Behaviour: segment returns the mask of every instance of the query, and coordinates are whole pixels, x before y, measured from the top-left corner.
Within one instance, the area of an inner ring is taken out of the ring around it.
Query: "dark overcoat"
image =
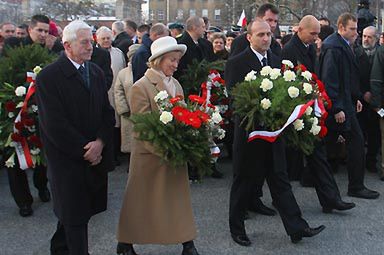
[[[234,120],[235,127],[234,132],[233,157],[233,167],[235,174],[244,175],[242,176],[258,177],[261,184],[264,179],[264,173],[257,171],[257,166],[258,158],[266,154],[265,151],[266,147],[264,146],[265,142],[258,139],[251,142],[246,142],[249,134],[240,124],[241,120],[236,114]],[[237,83],[244,81],[245,76],[252,70],[259,72],[262,67],[260,62],[255,53],[251,49],[249,46],[243,52],[229,59],[226,65],[225,71],[226,79],[226,85],[229,89],[235,86],[239,86]],[[271,51],[268,51],[267,60],[268,58],[268,65],[272,67],[279,68],[280,66],[280,59],[274,55]],[[280,139],[271,146],[282,146]],[[261,127],[259,123],[255,123],[256,129],[260,129]],[[273,162],[278,163],[285,164],[284,159],[279,162]],[[260,162],[265,160],[260,158]]]
[[[325,85],[326,90],[332,102],[332,107],[329,112],[329,115],[327,119],[327,127],[332,130],[339,132],[349,131],[351,129],[350,118],[351,116],[356,114],[356,100],[360,98],[361,94],[359,90],[359,68],[354,54],[351,48],[343,38],[336,32],[327,38],[323,43],[321,51],[319,72],[320,78]],[[334,115],[341,111],[345,113],[346,122],[340,124],[335,121]]]
[[[53,197],[54,211],[60,221],[65,225],[79,225],[87,223],[91,216],[105,210],[107,205],[107,171],[113,169],[113,145],[111,144],[114,124],[115,123],[113,110],[109,103],[104,75],[101,69],[95,64],[88,62],[89,68],[90,88],[86,87],[84,80],[69,59],[63,54],[57,61],[43,69],[37,77],[36,83],[37,87],[36,95],[39,113],[40,132],[47,160],[48,176]],[[105,143],[102,153],[102,160],[100,164],[92,167],[83,157],[85,152],[83,148],[88,142],[96,140],[98,137]]]

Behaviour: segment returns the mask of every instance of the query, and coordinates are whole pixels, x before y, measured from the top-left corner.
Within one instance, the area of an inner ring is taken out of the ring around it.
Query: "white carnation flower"
[[[311,115],[311,114],[313,110],[313,109],[310,105],[309,108],[308,106],[305,112],[305,113],[307,116]]]
[[[303,129],[304,127],[304,121],[302,119],[298,119],[293,122],[293,127],[294,125],[295,130],[299,131]]]
[[[219,124],[222,120],[222,118],[219,112],[214,112],[212,115],[211,120],[212,118],[212,120],[215,124]]]
[[[295,81],[296,77],[296,74],[292,71],[288,70],[284,72],[284,76],[283,76],[285,81],[289,82],[291,81]]]
[[[14,160],[15,154],[12,154],[5,163],[5,165],[6,167],[11,168],[15,166],[15,158]]]
[[[291,68],[295,67],[294,66],[293,63],[289,60],[284,60],[283,59],[282,64],[287,66]]]
[[[301,77],[302,76],[308,81],[310,81],[312,77],[312,73],[308,71],[305,71],[301,73]]]
[[[260,103],[261,107],[266,110],[270,108],[271,106],[271,101],[269,99],[265,98],[263,98]]]
[[[32,155],[38,155],[40,153],[40,149],[38,148],[34,148],[36,149],[31,149],[30,151]]]
[[[263,91],[264,92],[265,92],[273,88],[273,82],[270,80],[266,78],[262,80],[260,87]]]
[[[167,99],[169,95],[168,95],[167,91],[163,90],[161,91],[154,97],[154,101],[156,102],[161,101]]]
[[[281,70],[277,68],[273,68],[269,75],[271,76],[269,77],[273,80],[277,79],[281,74]]]
[[[218,131],[218,139],[222,140],[225,136],[226,132],[224,129],[219,128]]]
[[[313,90],[312,85],[308,83],[304,83],[303,85],[303,89],[306,94],[311,94]]]
[[[173,120],[173,116],[170,112],[166,111],[163,111],[160,116],[160,121],[165,124],[166,124]]]
[[[15,115],[13,112],[9,112],[8,115],[9,118],[13,118]]]
[[[313,134],[314,135],[318,135],[321,129],[321,127],[317,125],[312,125],[312,126],[309,132]]]
[[[31,105],[31,108],[33,112],[37,112],[38,110],[38,106],[36,105]]]
[[[246,75],[244,80],[247,81],[251,81],[256,79],[257,78],[256,75],[257,72],[253,70],[251,71]]]
[[[312,125],[317,125],[319,122],[317,117],[314,117],[310,118],[310,120],[312,123]]]
[[[273,69],[269,66],[265,66],[261,69],[260,73],[262,76],[266,76],[269,75],[272,70]]]
[[[299,89],[293,86],[290,86],[288,89],[288,93],[291,98],[295,98],[299,96]]]
[[[34,73],[37,74],[43,69],[39,66],[36,66],[33,70]]]
[[[26,88],[24,86],[20,86],[16,88],[15,92],[16,96],[20,97],[25,95],[26,93]]]

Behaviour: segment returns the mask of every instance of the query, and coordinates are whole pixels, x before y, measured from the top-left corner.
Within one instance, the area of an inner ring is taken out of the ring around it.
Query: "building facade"
[[[142,13],[142,4],[145,2],[142,0],[116,0],[116,18],[120,20],[127,19],[134,20],[137,24],[141,24],[143,20]]]

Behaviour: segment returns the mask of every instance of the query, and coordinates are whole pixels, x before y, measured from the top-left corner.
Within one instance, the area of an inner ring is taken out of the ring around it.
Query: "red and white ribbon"
[[[303,115],[309,106],[312,106],[315,102],[315,100],[311,100],[305,104],[297,105],[282,128],[276,131],[254,131],[249,134],[248,138],[248,142],[252,141],[256,139],[261,139],[265,140],[269,142],[274,142],[283,131],[288,126]]]

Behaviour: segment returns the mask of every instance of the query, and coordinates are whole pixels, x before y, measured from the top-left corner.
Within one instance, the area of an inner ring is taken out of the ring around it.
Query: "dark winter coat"
[[[147,63],[149,58],[151,55],[151,50],[150,48],[152,44],[152,40],[150,39],[149,34],[144,34],[142,38],[142,43],[140,47],[138,48],[133,57],[132,62],[133,81],[134,83],[138,80],[143,77],[148,67]]]

